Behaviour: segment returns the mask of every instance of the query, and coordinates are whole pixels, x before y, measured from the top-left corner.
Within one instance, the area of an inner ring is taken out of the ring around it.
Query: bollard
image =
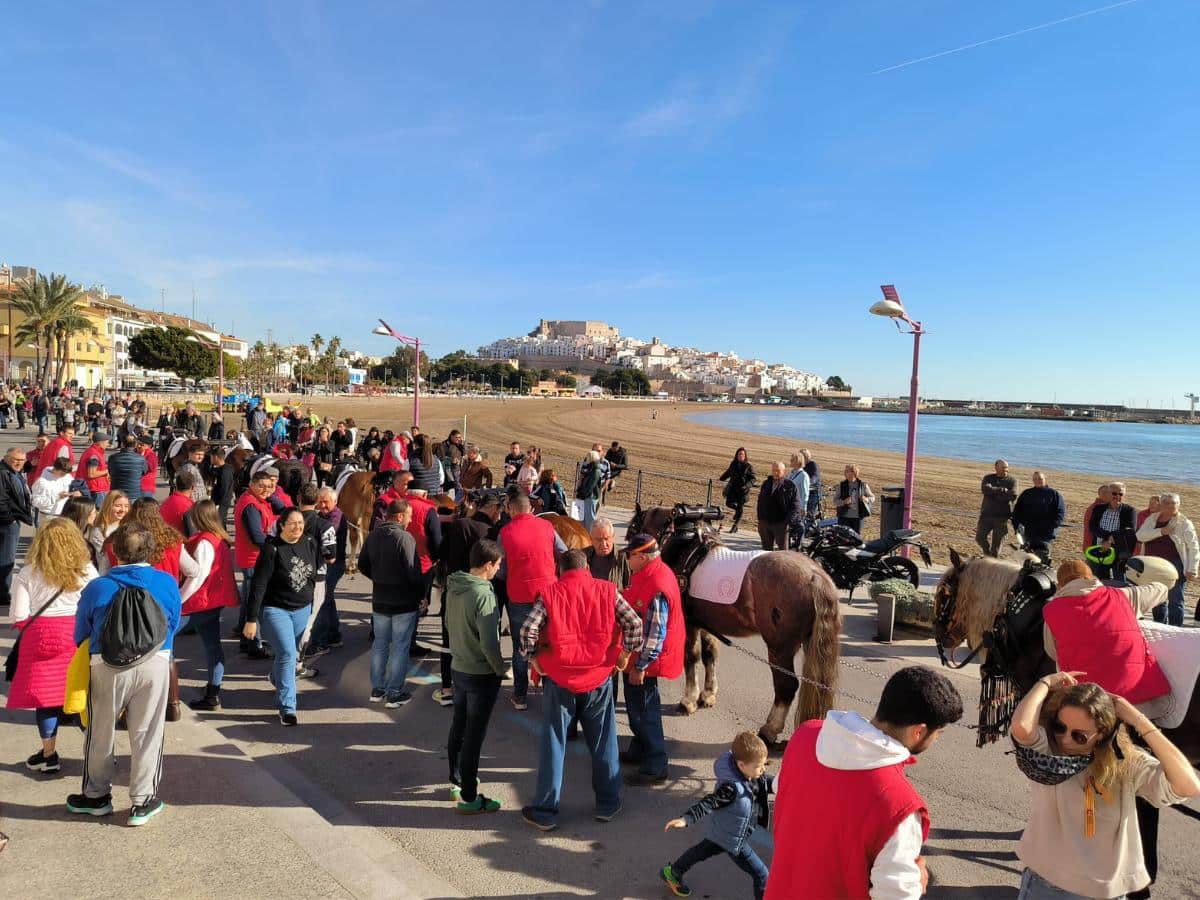
[[[635,496],[635,504],[640,506],[642,497],[643,485],[643,472],[640,468],[637,473]]]
[[[895,620],[896,597],[889,593],[881,593],[875,599],[877,606],[877,632],[875,638],[876,642],[891,643],[893,639]]]
[[[713,481],[710,477],[707,482],[707,490],[705,504],[707,506],[712,506],[713,486],[714,488]]]

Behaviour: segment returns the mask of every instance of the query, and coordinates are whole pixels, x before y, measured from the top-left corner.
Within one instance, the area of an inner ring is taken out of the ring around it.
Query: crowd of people
[[[66,722],[86,725],[82,789],[65,800],[72,814],[112,815],[116,729],[127,728],[130,742],[129,825],[142,825],[160,813],[165,724],[182,715],[173,643],[186,628],[203,646],[205,688],[188,705],[201,714],[220,710],[225,664],[221,615],[235,608],[240,653],[265,663],[281,728],[301,724],[297,680],[320,676],[315,661],[344,645],[336,600],[339,581],[354,567],[371,581],[370,691],[363,701],[397,709],[414,701],[407,682],[419,619],[441,601],[440,683],[432,699],[454,709],[447,736],[449,799],[461,815],[496,813],[502,805],[480,781],[480,759],[505,680],[512,677],[506,704],[521,714],[540,693],[536,779],[520,817],[541,832],[558,829],[567,742],[578,739],[590,757],[595,822],[607,823],[620,813],[626,789],[651,790],[668,782],[672,747],[664,731],[660,682],[683,674],[685,629],[681,589],[653,534],[636,534],[619,548],[613,524],[601,515],[603,497],[629,463],[619,442],[594,444],[580,464],[571,499],[536,447],[513,443],[494,476],[482,451],[456,430],[439,442],[414,427],[398,434],[284,408],[277,416],[255,404],[233,440],[258,453],[239,493],[215,450],[184,459],[160,503],[154,440],[129,408],[120,435],[110,432],[103,403],[88,445],[75,459],[74,424],[65,420],[31,452],[10,447],[0,464],[0,595],[20,633],[7,706],[33,710],[41,746],[25,765],[46,775],[62,771],[56,736]],[[839,709],[796,730],[776,778],[765,774],[767,748],[754,733],[739,733],[713,765],[717,788],[665,825],[667,832],[706,823],[705,837],[657,873],[673,895],[689,896],[685,877],[700,862],[724,854],[749,875],[755,898],[828,897],[916,898],[928,883],[921,849],[931,828],[927,805],[903,772],[964,714],[958,691],[940,672],[914,665],[889,678],[872,718]],[[1118,897],[1144,890],[1153,875],[1142,865],[1134,798],[1159,807],[1200,794],[1197,773],[1138,707],[1129,682],[1079,683],[1079,642],[1055,633],[1061,672],[1042,679],[1018,707],[1012,730],[1019,764],[1032,782],[1032,815],[1020,847],[1023,897]],[[1171,559],[1185,579],[1196,576],[1196,537],[1174,494],[1161,494],[1143,516],[1124,504],[1121,484],[1111,484],[1089,512],[1087,548],[1125,548]],[[998,553],[1009,521],[1029,544],[1052,541],[1066,511],[1040,474],[1022,495],[1000,460],[984,482],[979,540],[986,553]],[[821,473],[809,450],[800,450],[759,485],[757,520],[763,550],[785,549],[821,515]],[[338,473],[349,460],[382,476],[373,524],[355,558],[347,559],[349,521],[337,507]],[[833,492],[838,522],[858,531],[875,495],[853,465]],[[1059,569],[1055,619],[1101,588],[1094,569],[1075,559]],[[721,476],[735,531],[758,479],[743,447]],[[591,547],[572,551],[537,510],[575,514],[590,532]],[[314,479],[291,496],[280,487],[279,459],[311,457]],[[750,844],[755,829],[772,825],[776,850],[769,869]],[[466,515],[442,517],[435,500],[478,491]],[[1182,623],[1182,592],[1147,608]],[[37,525],[22,567],[14,573],[20,527]],[[617,696],[623,696],[630,741],[618,742]],[[186,405],[171,427],[199,433]],[[500,638],[505,621],[512,638],[508,655]],[[1132,610],[1147,597],[1115,601]]]

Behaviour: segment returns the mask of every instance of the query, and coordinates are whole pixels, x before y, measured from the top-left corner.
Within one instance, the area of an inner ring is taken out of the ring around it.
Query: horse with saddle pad
[[[837,682],[840,647],[840,617],[837,591],[828,575],[808,557],[793,551],[736,551],[724,546],[709,524],[723,517],[720,507],[678,505],[671,509],[671,522],[660,540],[662,559],[679,577],[687,631],[685,650],[685,692],[678,709],[686,714],[715,705],[718,687],[716,671],[718,640],[730,645],[730,638],[760,634],[767,647],[774,689],[772,708],[758,734],[776,748],[790,707],[800,689],[794,724],[823,716],[831,707]],[[804,646],[803,681],[795,676],[795,654]],[[698,690],[696,664],[704,661],[704,689]]]

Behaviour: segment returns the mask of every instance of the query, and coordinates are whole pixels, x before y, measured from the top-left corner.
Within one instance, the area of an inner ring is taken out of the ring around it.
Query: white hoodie
[[[73,480],[73,475],[69,472],[59,475],[54,472],[53,468],[47,467],[35,482],[31,491],[31,505],[43,515],[60,515],[65,505],[70,486]]]
[[[829,768],[846,771],[872,770],[905,762],[912,754],[904,745],[885,734],[855,711],[830,710],[827,714],[816,742],[817,761]],[[902,821],[873,862],[870,876],[872,900],[915,900],[922,895],[922,873],[916,862],[921,853],[923,838],[921,820],[917,812]]]

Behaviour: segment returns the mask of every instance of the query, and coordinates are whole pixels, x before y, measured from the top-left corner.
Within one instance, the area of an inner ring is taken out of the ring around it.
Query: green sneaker
[[[450,790],[451,797],[454,802],[461,802],[461,786],[452,784],[451,783]],[[476,788],[478,789],[481,783],[480,779],[476,778]]]
[[[669,863],[661,869],[659,875],[673,894],[678,897],[689,897],[692,892],[673,871],[672,867]]]
[[[499,801],[487,798],[483,794],[478,794],[474,801],[466,802],[460,800],[457,804],[456,809],[459,814],[469,815],[496,812],[500,810],[501,804]]]
[[[156,798],[152,798],[143,804],[133,806],[128,821],[129,825],[135,827],[141,826],[145,824],[152,818],[162,812],[165,808],[164,802]]]

